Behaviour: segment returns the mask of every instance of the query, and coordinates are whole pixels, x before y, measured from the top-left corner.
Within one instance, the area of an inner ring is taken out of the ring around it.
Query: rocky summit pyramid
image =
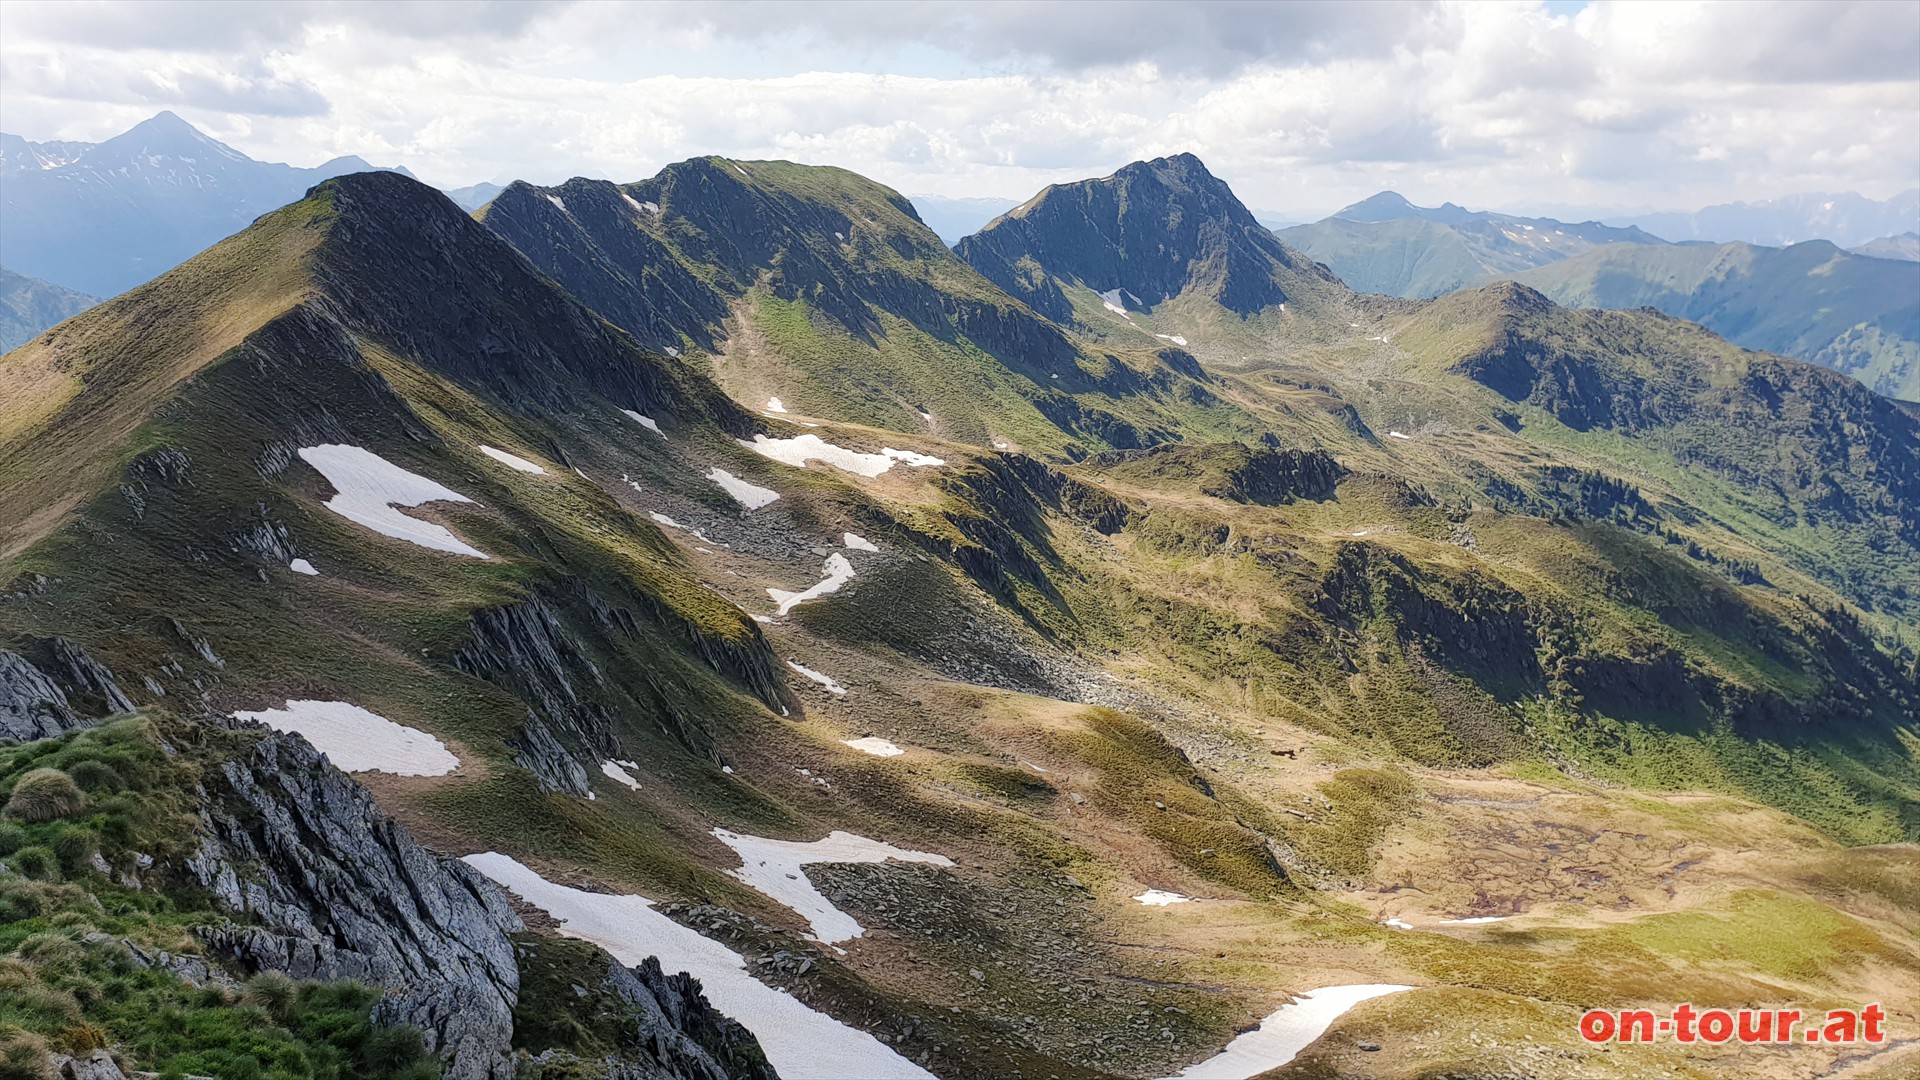
[[[1096,304],[1151,309],[1191,292],[1245,318],[1295,298],[1310,299],[1328,291],[1333,279],[1326,270],[1281,244],[1194,155],[1184,154],[1128,165],[1107,178],[1052,186],[958,243],[955,250],[971,267],[1051,319],[1071,322],[1077,306],[1068,291],[1097,294]]]
[[[1740,347],[1658,312],[1573,311],[1513,282],[1417,301],[1359,295],[1255,227],[1226,186],[1185,155],[1046,191],[949,254],[894,192],[839,169],[699,158],[635,184],[513,185],[476,216],[402,175],[334,177],[173,270],[39,334],[0,360],[0,901],[7,933],[6,1062],[197,1075],[760,1078],[1379,1076],[1741,1075],[1752,1046],[1593,1046],[1577,1026],[1593,1004],[1884,1002],[1895,1031],[1920,1023],[1913,844],[1919,841],[1920,417],[1838,372]],[[1854,1065],[1859,1048],[1796,1043],[1767,1050],[1784,1076]]]

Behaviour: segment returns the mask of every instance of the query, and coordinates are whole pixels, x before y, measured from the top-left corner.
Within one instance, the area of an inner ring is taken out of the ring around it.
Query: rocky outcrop
[[[737,1022],[716,1010],[703,996],[699,982],[689,972],[664,973],[657,957],[647,957],[640,966],[631,969],[610,962],[604,989],[633,1009],[640,1030],[653,1033],[647,1049],[673,1077],[711,1075],[717,1080],[779,1080],[753,1035]],[[651,1063],[629,1061],[624,1054],[620,1060],[609,1060],[609,1080],[640,1080],[660,1075],[647,1067]]]
[[[714,671],[739,683],[775,710],[786,704],[765,639],[749,628],[736,640],[709,633],[669,606],[629,587],[622,603],[586,583],[572,579],[510,605],[478,611],[471,619],[469,641],[453,657],[458,669],[506,689],[528,704],[527,722],[508,739],[517,751],[515,762],[533,773],[548,790],[587,795],[589,776],[601,759],[624,757],[618,733],[623,724],[649,720],[698,753],[708,753],[710,740],[696,717],[688,714],[644,667],[630,680],[608,680],[594,655],[615,658],[652,630],[676,647],[689,647]]]
[[[267,733],[243,757],[227,760],[207,776],[200,822],[201,843],[186,869],[224,908],[248,920],[202,930],[208,952],[245,972],[271,970],[314,979],[352,978],[385,988],[389,995],[376,1011],[377,1022],[413,1025],[458,1080],[510,1077],[509,1052],[520,980],[509,936],[523,926],[497,890],[466,865],[430,854],[381,811],[366,790],[327,764],[319,752],[297,736]]]
[[[583,941],[528,935],[521,935],[515,942],[524,975],[517,1046],[541,1065],[588,1069],[614,1080],[778,1080],[753,1034],[715,1009],[702,995],[700,983],[687,973],[667,975],[652,956],[634,968],[625,967],[603,949]]]
[[[27,740],[43,738],[88,725],[106,716],[133,710],[134,704],[118,686],[111,671],[73,642],[58,637],[28,639],[17,644],[18,651],[0,649],[0,738]]]
[[[1271,446],[1252,447],[1236,442],[1218,443],[1170,443],[1136,451],[1115,451],[1094,455],[1083,463],[1088,469],[1152,486],[1184,488],[1227,501],[1271,506],[1288,504],[1297,500],[1324,501],[1335,497],[1336,487],[1347,471],[1324,449],[1283,449]]]
[[[0,649],[0,736],[20,740],[32,740],[56,735],[84,724],[73,712],[64,693],[56,683],[18,653]]]

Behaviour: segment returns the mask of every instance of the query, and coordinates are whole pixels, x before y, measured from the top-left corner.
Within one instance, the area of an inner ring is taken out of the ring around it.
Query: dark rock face
[[[1194,155],[1184,154],[1129,165],[1107,178],[1050,187],[1026,205],[1002,217],[955,247],[957,254],[993,282],[1056,322],[1072,321],[1072,307],[1056,282],[1077,282],[1100,292],[1121,288],[1137,306],[1150,308],[1193,287],[1202,288],[1230,310],[1246,316],[1288,300],[1281,278],[1291,274],[1331,282],[1330,272],[1281,244]]]
[[[84,650],[66,639],[57,638],[31,639],[18,644],[19,652],[0,649],[0,737],[24,740],[43,738],[88,725],[106,716],[133,710],[134,704],[118,686],[112,673]]]
[[[626,681],[608,680],[593,655],[612,657],[649,630],[696,654],[706,664],[776,709],[786,704],[769,646],[754,628],[743,642],[718,639],[636,592],[625,594],[633,608],[582,582],[570,581],[551,596],[535,595],[517,603],[476,613],[471,621],[471,639],[453,658],[461,671],[501,686],[528,704],[528,720],[512,739],[518,764],[534,773],[546,789],[584,796],[596,761],[623,756],[619,734],[622,723],[652,721],[698,752],[709,750],[705,730],[649,677]]]
[[[1545,683],[1536,651],[1538,636],[1527,600],[1495,579],[1474,572],[1442,578],[1425,572],[1401,555],[1370,543],[1344,543],[1323,579],[1314,606],[1333,626],[1350,631],[1371,620],[1387,620],[1403,644],[1416,645],[1456,670],[1472,673],[1484,685],[1512,689],[1535,688]]]
[[[610,181],[574,178],[558,190],[559,206],[524,181],[512,184],[494,200],[482,219],[484,224],[529,258],[542,273],[564,285],[571,294],[656,352],[680,346],[683,334],[706,350],[716,347],[714,331],[729,315],[725,298],[692,274],[664,243],[636,224],[658,215],[658,205],[635,201]]]
[[[699,982],[685,972],[667,976],[652,956],[634,968],[625,967],[603,950],[586,942],[521,935],[516,942],[524,979],[516,1044],[543,1065],[581,1065],[614,1080],[778,1080],[752,1033],[714,1009],[703,996]]]
[[[245,971],[279,970],[299,978],[353,978],[386,988],[390,994],[375,1013],[382,1023],[413,1025],[448,1064],[448,1076],[468,1080],[510,1077],[509,1050],[520,979],[508,935],[523,927],[499,892],[470,867],[429,853],[378,809],[367,791],[330,766],[304,739],[275,733],[263,736],[244,760],[228,760],[210,785],[201,820],[202,843],[187,869],[223,906],[256,922],[203,930],[210,952]]]
[[[63,691],[40,670],[17,653],[0,649],[0,736],[19,740],[32,740],[56,735],[83,724],[70,707]]]
[[[1169,480],[1190,483],[1207,496],[1234,502],[1262,505],[1284,505],[1299,499],[1321,502],[1335,497],[1338,483],[1347,471],[1325,450],[1282,449],[1270,446],[1249,447],[1239,443],[1168,443],[1137,451],[1115,451],[1092,456],[1083,464],[1091,470],[1148,481]]]
[[[488,209],[483,223],[526,255],[537,267],[614,323],[655,349],[678,345],[683,336],[703,348],[716,348],[733,301],[762,281],[779,299],[802,302],[859,338],[871,342],[886,333],[873,312],[884,310],[943,340],[962,335],[1008,365],[1055,371],[1071,365],[1076,351],[1060,331],[990,292],[943,289],[927,276],[936,269],[950,276],[971,276],[900,196],[840,170],[820,169],[826,193],[816,196],[752,182],[728,163],[696,158],[669,166],[653,178],[623,187],[604,181],[576,179],[546,193],[522,183],[509,188]],[[882,237],[858,236],[851,215],[870,209],[887,218],[862,223]],[[867,200],[867,208],[840,204],[838,197]],[[693,266],[706,268],[707,281],[693,274]]]

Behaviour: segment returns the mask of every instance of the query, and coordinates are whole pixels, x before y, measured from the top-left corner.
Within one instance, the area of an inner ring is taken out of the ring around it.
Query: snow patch
[[[289,564],[289,569],[293,572],[310,576],[318,576],[318,572],[306,558],[294,558]]]
[[[777,615],[784,616],[796,605],[837,591],[856,576],[852,566],[843,554],[835,553],[827,557],[823,569],[824,579],[802,592],[797,593],[771,588],[766,589],[770,597],[778,606]]]
[[[724,490],[731,496],[749,509],[758,509],[780,498],[780,494],[770,489],[753,484],[715,466],[706,474],[706,478]]]
[[[1405,440],[1411,440],[1411,436],[1407,435],[1396,430],[1390,430],[1388,434],[1390,438]]]
[[[1506,921],[1512,916],[1481,916],[1456,919],[1441,920],[1443,924],[1452,925],[1473,925],[1495,923]]]
[[[901,756],[906,752],[889,740],[877,737],[869,736],[851,740],[841,740],[843,744],[873,756],[884,757]]]
[[[852,550],[858,550],[877,553],[880,549],[876,545],[857,535],[850,532],[844,532],[842,536],[843,546]]]
[[[1191,902],[1191,898],[1180,893],[1156,889],[1150,889],[1132,898],[1144,906],[1167,906],[1178,903]]]
[[[1219,1055],[1190,1066],[1169,1080],[1244,1080],[1289,1063],[1353,1006],[1370,999],[1413,988],[1409,986],[1389,984],[1360,984],[1322,988],[1302,994],[1299,999],[1266,1017],[1257,1029],[1237,1036]]]
[[[439,739],[427,733],[393,722],[361,707],[341,701],[288,700],[284,708],[234,712],[236,718],[261,722],[276,731],[299,733],[344,772],[380,771],[405,776],[434,776],[446,774],[461,764]]]
[[[544,475],[546,471],[542,466],[528,460],[484,444],[480,444],[479,448],[483,454],[513,469],[524,473]]]
[[[813,682],[819,684],[835,696],[844,696],[848,690],[832,677],[793,661],[787,661],[787,666],[792,670]]]
[[[1120,287],[1100,293],[1103,305],[1108,310],[1130,320],[1130,316],[1122,301],[1122,291]]]
[[[949,858],[933,853],[906,850],[843,831],[834,831],[818,842],[783,841],[743,835],[716,828],[711,833],[738,853],[744,865],[727,873],[808,919],[813,939],[830,944],[864,935],[864,929],[816,890],[801,868],[814,863],[878,863],[893,860],[953,867]]]
[[[783,414],[788,411],[784,406],[781,399],[777,397],[769,397],[766,407],[766,411],[774,413]]]
[[[856,452],[827,442],[816,435],[806,434],[787,439],[772,439],[763,434],[756,434],[752,442],[741,441],[741,445],[771,459],[802,468],[808,461],[817,460],[844,471],[867,477],[876,477],[892,468],[896,461],[903,461],[914,468],[945,464],[944,459],[886,447],[878,454]]]
[[[1396,917],[1386,919],[1384,925],[1395,929],[1404,930],[1411,930],[1415,928],[1412,925]]]
[[[677,359],[682,355],[682,351],[676,346],[669,345],[664,347],[664,351],[669,357]]]
[[[637,768],[637,764],[631,761],[623,761],[603,760],[600,765],[600,770],[606,777],[624,785],[637,792],[642,789],[640,782],[627,771],[628,768]]]
[[[558,209],[564,213],[568,212],[563,200],[557,196],[549,194],[544,197]]]
[[[378,533],[426,548],[485,559],[485,553],[464,543],[445,527],[402,514],[394,506],[414,506],[436,501],[467,503],[473,501],[434,481],[401,468],[357,445],[325,444],[299,449],[299,456],[322,474],[337,491],[324,505],[333,512]]]
[[[1176,335],[1156,334],[1155,336],[1161,339],[1170,341],[1176,345],[1183,347],[1188,346],[1188,341],[1182,336]]]
[[[624,414],[639,424],[664,438],[664,434],[654,420],[633,410],[621,409]]]
[[[792,1080],[835,1080],[855,1076],[886,1080],[934,1080],[932,1074],[910,1062],[871,1035],[842,1023],[751,977],[741,955],[654,910],[650,899],[638,895],[593,893],[553,884],[507,855],[487,852],[468,856],[463,860],[509,891],[556,918],[564,935],[603,946],[624,965],[637,966],[649,955],[658,955],[664,972],[688,971],[698,978],[713,1006],[753,1031],[778,1074]]]
[[[650,518],[658,524],[666,527],[683,530],[688,527],[665,514],[655,511],[649,513]]]
[[[945,465],[944,459],[907,450],[902,450],[891,448],[883,448],[882,456],[903,462],[912,467],[924,467]]]

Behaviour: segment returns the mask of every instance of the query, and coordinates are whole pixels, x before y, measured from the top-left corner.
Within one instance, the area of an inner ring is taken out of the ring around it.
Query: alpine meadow
[[[28,1080],[1101,1080],[1781,1080],[1920,1076],[1920,4],[1592,3],[1028,3],[72,4],[11,0],[0,13],[0,863],[0,1077]]]

